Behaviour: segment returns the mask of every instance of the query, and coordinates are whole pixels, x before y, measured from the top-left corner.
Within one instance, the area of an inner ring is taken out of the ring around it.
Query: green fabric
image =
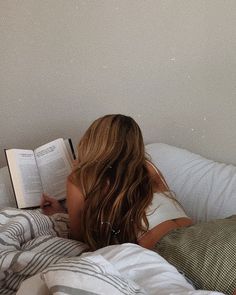
[[[198,289],[202,289],[218,291],[228,294],[232,294],[235,289],[236,291],[236,214],[228,218],[197,224],[189,227],[181,228],[172,231],[164,237],[155,246],[154,250],[164,257],[168,261],[181,271],[191,280]]]

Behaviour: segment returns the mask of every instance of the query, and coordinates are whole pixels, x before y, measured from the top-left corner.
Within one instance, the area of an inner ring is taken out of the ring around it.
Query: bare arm
[[[78,240],[82,240],[80,226],[81,215],[83,211],[84,205],[84,197],[80,189],[69,181],[67,181],[67,207],[69,216],[71,232],[71,238]],[[41,207],[43,214],[50,215],[52,215],[56,213],[66,213],[66,211],[62,205],[60,204],[58,200],[53,197],[45,195],[43,195],[42,198],[41,203]]]
[[[80,227],[81,229],[81,215],[83,211],[84,205],[84,197],[80,189],[69,181],[67,183],[67,205],[70,223],[71,231],[71,237],[74,239],[78,240],[82,240]]]

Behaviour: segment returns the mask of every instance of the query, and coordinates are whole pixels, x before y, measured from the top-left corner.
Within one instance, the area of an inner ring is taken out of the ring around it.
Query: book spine
[[[68,141],[71,149],[72,155],[74,160],[76,160],[76,156],[72,142],[71,138],[69,138]]]

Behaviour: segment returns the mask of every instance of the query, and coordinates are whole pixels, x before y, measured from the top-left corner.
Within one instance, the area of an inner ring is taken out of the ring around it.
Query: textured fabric
[[[214,290],[222,292],[226,294],[232,294],[235,289],[236,291],[236,214],[228,218],[204,223],[200,223],[189,227],[176,229],[172,231],[160,240],[156,245],[154,250],[164,257],[169,262],[186,275],[195,285],[198,289]]]
[[[149,230],[150,230],[161,223],[172,219],[182,218],[183,217],[188,218],[188,217],[184,211],[178,203],[172,197],[170,192],[165,192],[163,193],[154,193],[153,198],[153,199],[150,205],[147,209],[147,213],[146,213],[149,224]]]
[[[13,209],[8,209],[0,210],[0,294],[10,295],[15,293],[18,289],[22,281],[40,272],[49,266],[54,264],[67,257],[79,256],[82,252],[86,250],[86,245],[77,241],[67,239],[68,233],[68,216],[65,214],[55,214],[52,218],[42,214],[36,210],[26,210],[28,211]]]
[[[178,295],[215,294],[207,291],[195,291],[178,272],[175,267],[169,264],[165,259],[153,252],[134,244],[115,245],[103,248],[91,253],[84,253],[82,257],[76,257],[86,250],[86,244],[64,238],[68,235],[68,216],[64,214],[51,217],[46,216],[37,211],[10,209],[0,210],[0,294],[9,295],[15,294],[20,286],[19,295],[46,294],[49,287],[51,293],[62,294],[82,294],[86,294],[85,291],[101,294],[128,294],[141,294],[145,292],[149,295],[165,295],[174,294]],[[47,288],[43,288],[46,282]],[[98,284],[101,288],[99,293]]]
[[[210,291],[196,290],[188,283],[175,267],[170,264],[162,257],[156,253],[135,244],[125,243],[126,244],[108,246],[100,249],[94,252],[87,252],[78,257],[65,258],[48,267],[39,274],[28,279],[23,282],[17,295],[32,295],[32,285],[34,289],[34,295],[47,295],[58,294],[98,295],[118,295],[131,294],[166,295],[223,295],[223,293],[214,292]],[[41,284],[43,283],[45,288]]]
[[[102,248],[94,252],[101,255],[113,265],[120,272],[122,276],[135,282],[146,291],[148,295],[219,295],[224,293],[200,290],[195,290],[178,271],[175,267],[166,261],[163,257],[152,251],[135,244],[126,243],[121,245],[115,245]],[[86,253],[81,255],[86,255]]]
[[[84,295],[101,295],[105,294],[120,295],[141,295],[148,294],[134,282],[124,277],[116,270],[114,266],[101,256],[94,253],[86,257],[78,257],[68,258],[60,261],[55,264],[50,266],[42,272],[41,276],[45,282],[51,294],[66,294],[75,295],[79,294]]]

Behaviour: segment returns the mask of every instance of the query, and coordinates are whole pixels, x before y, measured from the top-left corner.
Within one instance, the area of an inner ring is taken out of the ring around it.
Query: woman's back
[[[139,236],[138,243],[144,247],[150,249],[165,235],[173,229],[180,227],[188,226],[192,224],[192,220],[188,217],[182,207],[177,201],[174,197],[172,192],[170,192],[169,188],[163,176],[159,170],[149,161],[147,161],[147,166],[149,174],[152,180],[153,188],[154,193],[152,201],[146,210],[146,213],[149,225],[148,231],[145,232]]]
[[[153,200],[153,193],[163,193],[169,190],[164,178],[154,165],[147,161],[142,134],[138,125],[132,118],[123,115],[115,114],[102,117],[93,122],[79,142],[77,153],[78,156],[76,168],[70,176],[69,175],[67,193],[68,211],[71,223],[72,237],[83,240],[93,250],[109,245],[128,242],[135,243],[139,243],[140,234],[149,233],[149,224],[147,211]],[[145,239],[148,240],[148,234],[145,234]],[[155,230],[157,225],[151,231]]]

